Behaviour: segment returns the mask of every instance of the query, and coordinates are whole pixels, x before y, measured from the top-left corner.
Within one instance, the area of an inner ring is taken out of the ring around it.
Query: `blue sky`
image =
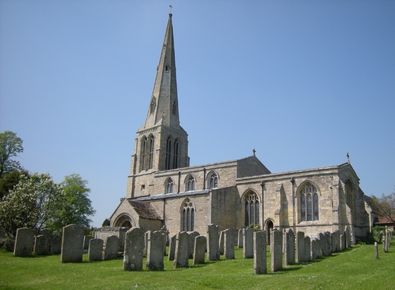
[[[46,0],[0,0],[0,131],[13,130],[24,140],[25,152],[19,157],[25,168],[33,172],[49,172],[57,182],[72,173],[80,173],[91,189],[90,197],[97,212],[93,219],[95,226],[111,215],[125,191],[136,130],[143,125],[151,93],[168,15],[168,5],[172,3],[181,124],[189,134],[189,153],[192,165],[237,159],[251,155],[254,147],[257,155],[272,172],[279,172],[340,164],[346,161],[346,153],[350,152],[352,164],[360,178],[361,188],[369,195],[394,192],[395,185],[395,1],[273,1],[216,1]]]

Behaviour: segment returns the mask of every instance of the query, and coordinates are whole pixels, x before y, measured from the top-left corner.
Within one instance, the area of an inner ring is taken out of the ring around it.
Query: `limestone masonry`
[[[137,131],[134,154],[131,159],[131,169],[128,176],[127,193],[110,217],[112,230],[122,227],[129,228],[139,227],[144,231],[166,229],[171,237],[183,231],[189,232],[194,231],[207,236],[207,226],[211,224],[218,225],[219,231],[249,227],[258,228],[265,231],[266,242],[270,244],[270,231],[276,229],[280,231],[292,229],[292,233],[304,232],[306,236],[318,238],[319,233],[348,232],[351,243],[366,236],[369,230],[369,215],[365,207],[364,194],[359,185],[359,178],[350,163],[318,168],[281,173],[272,173],[254,154],[242,159],[197,166],[190,166],[188,152],[188,134],[180,125],[176,75],[176,70],[172,18],[170,13],[168,21],[156,76],[144,126]],[[298,251],[304,252],[304,241],[297,239]],[[265,269],[257,264],[257,271],[265,271]],[[252,233],[248,238],[248,243],[253,243]],[[305,255],[300,255],[297,259],[306,259]],[[162,267],[153,262],[152,267]],[[149,241],[153,243],[153,235]]]

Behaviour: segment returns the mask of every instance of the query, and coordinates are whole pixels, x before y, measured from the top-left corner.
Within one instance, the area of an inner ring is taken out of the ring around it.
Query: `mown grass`
[[[269,273],[265,275],[255,275],[253,269],[253,259],[242,259],[242,250],[236,249],[236,260],[223,260],[216,262],[212,262],[199,266],[175,270],[165,256],[165,270],[154,272],[145,270],[140,272],[126,272],[122,270],[122,259],[89,263],[61,264],[58,256],[23,258],[13,257],[11,252],[0,251],[0,289],[395,289],[395,250],[391,248],[389,253],[384,253],[380,246],[380,259],[374,259],[374,250],[372,245],[357,245],[351,249],[308,264],[291,266],[277,273]]]

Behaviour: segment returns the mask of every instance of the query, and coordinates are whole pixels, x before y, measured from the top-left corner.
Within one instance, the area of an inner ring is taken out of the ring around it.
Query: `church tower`
[[[178,103],[176,71],[174,41],[172,19],[172,13],[169,16],[159,62],[157,69],[156,76],[144,126],[137,131],[135,148],[135,152],[132,156],[132,161],[128,184],[128,195],[135,196],[134,179],[140,175],[145,175],[157,171],[169,170],[189,166],[188,147],[188,136],[186,132],[180,125]]]

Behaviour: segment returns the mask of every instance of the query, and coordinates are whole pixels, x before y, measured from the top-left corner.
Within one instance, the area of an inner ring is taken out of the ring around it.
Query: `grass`
[[[122,259],[89,263],[61,264],[59,256],[34,257],[26,258],[13,257],[11,252],[0,251],[0,289],[164,289],[395,289],[395,251],[391,248],[389,253],[384,253],[380,246],[380,259],[374,259],[374,250],[372,245],[357,245],[351,249],[308,264],[291,266],[277,273],[269,273],[265,275],[255,275],[253,269],[253,259],[242,259],[242,250],[236,249],[236,260],[224,260],[207,263],[201,266],[192,266],[188,268],[174,270],[171,263],[165,258],[165,270],[154,272],[145,270],[140,272],[126,272],[122,270]]]

